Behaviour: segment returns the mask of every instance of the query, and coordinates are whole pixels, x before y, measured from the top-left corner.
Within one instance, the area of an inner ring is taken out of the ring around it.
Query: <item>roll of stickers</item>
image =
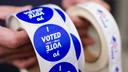
[[[77,5],[77,6],[72,7],[67,10],[67,13],[71,16],[75,16],[86,19],[87,20],[92,24],[93,30],[98,34],[100,43],[100,47],[99,56],[97,56],[97,58],[92,62],[86,61],[85,68],[87,69],[84,71],[89,72],[100,72],[100,70],[101,70],[107,66],[108,66],[108,71],[105,72],[122,72],[121,63],[121,43],[119,30],[117,26],[117,24],[111,14],[103,7],[98,4],[92,2],[88,2],[86,3]],[[88,57],[85,57],[86,60],[88,60]],[[90,52],[87,53],[90,54]],[[87,47],[89,48],[88,45]],[[96,57],[91,57],[94,58]],[[86,52],[85,54],[87,54]]]
[[[28,10],[14,14],[10,15],[7,19],[7,27],[8,27],[14,30],[25,30],[30,38],[31,41],[37,57],[40,69],[41,72],[80,72],[78,71],[84,72],[85,70],[85,64],[83,50],[81,42],[78,34],[76,30],[74,25],[70,19],[65,13],[62,9],[55,5],[50,4],[48,5],[44,5],[36,7],[30,10]],[[82,61],[82,65],[81,66],[79,65]]]

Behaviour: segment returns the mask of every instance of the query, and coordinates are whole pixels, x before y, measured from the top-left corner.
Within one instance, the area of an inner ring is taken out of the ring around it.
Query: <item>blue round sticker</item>
[[[59,14],[64,21],[65,23],[66,19],[66,18],[64,14],[61,10],[55,8],[55,9]]]
[[[16,16],[20,19],[27,22],[32,23],[37,23],[35,24],[39,23],[43,23],[46,22],[52,18],[53,14],[53,10],[47,7],[35,7],[37,8],[32,8],[34,9],[24,11],[17,14]]]
[[[78,41],[77,37],[75,37],[72,33],[71,35],[75,49],[77,60],[79,59],[81,52],[81,46],[79,40]]]
[[[70,38],[67,32],[61,27],[56,25],[50,24],[46,25],[45,25],[41,27],[38,29],[37,30],[34,35],[34,44],[36,49],[40,56],[49,61],[57,61],[61,59],[66,56],[66,55],[68,52],[70,48]]]
[[[62,62],[58,64],[57,64],[52,68],[51,69],[49,72],[77,72],[76,68],[71,64],[66,62]]]

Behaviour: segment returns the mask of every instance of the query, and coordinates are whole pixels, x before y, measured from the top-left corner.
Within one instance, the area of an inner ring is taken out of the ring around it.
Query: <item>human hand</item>
[[[25,31],[13,31],[10,29],[3,27],[1,28],[0,29],[0,62],[5,62],[5,61],[9,63],[11,63],[15,65],[20,68],[25,68],[30,66],[34,64],[36,60],[36,58],[34,54],[34,51],[31,44],[27,34]],[[30,6],[17,7],[13,6],[0,6],[1,11],[0,14],[0,18],[1,20],[5,20],[6,17],[11,13],[18,12],[24,10],[29,9],[32,7]]]
[[[0,30],[0,62],[6,62],[11,63],[15,65],[20,68],[25,68],[30,66],[34,64],[36,60],[36,58],[34,52],[34,51],[31,44],[27,34],[25,31],[13,31],[7,28],[2,27]]]
[[[78,32],[81,39],[82,44],[84,48],[84,52],[85,60],[88,62],[93,62],[98,58],[91,53],[89,48],[87,47],[95,45],[96,42],[94,38],[90,35],[89,31],[90,29],[89,28],[91,27],[91,23],[87,20],[79,17],[74,16],[70,16],[70,17],[74,23],[76,27]]]
[[[70,17],[74,23],[80,36],[83,46],[87,45],[91,45],[95,43],[94,39],[90,36],[88,32],[89,28],[90,24],[91,26],[90,22],[85,19],[74,16],[70,16]]]
[[[80,3],[86,2],[88,0],[62,0],[62,6],[65,10],[72,6],[73,6]]]

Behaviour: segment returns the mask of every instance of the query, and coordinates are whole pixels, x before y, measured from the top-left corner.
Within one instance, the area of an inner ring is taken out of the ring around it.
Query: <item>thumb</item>
[[[18,12],[30,9],[33,7],[30,5],[25,5],[27,6],[16,7],[15,12]]]
[[[0,18],[1,20],[5,20],[5,19],[9,14],[22,11],[24,10],[31,9],[33,7],[31,5],[23,6],[13,6],[5,5],[1,5],[0,8],[0,12],[1,10],[0,14]]]

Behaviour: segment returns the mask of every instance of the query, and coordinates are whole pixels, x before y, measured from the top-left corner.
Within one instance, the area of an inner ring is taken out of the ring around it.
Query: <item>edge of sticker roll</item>
[[[98,4],[92,2],[88,2],[86,3],[77,5],[77,6],[72,7],[67,10],[67,13],[71,16],[76,16],[84,18],[91,22],[93,27],[95,28],[98,34],[101,41],[101,49],[102,47],[101,52],[99,58],[97,59],[98,60],[92,63],[87,63],[86,61],[85,68],[86,66],[86,71],[89,72],[94,72],[99,71],[104,68],[108,65],[109,66],[109,70],[106,72],[122,72],[121,63],[121,43],[119,30],[117,26],[117,24],[111,14],[104,8]]]

